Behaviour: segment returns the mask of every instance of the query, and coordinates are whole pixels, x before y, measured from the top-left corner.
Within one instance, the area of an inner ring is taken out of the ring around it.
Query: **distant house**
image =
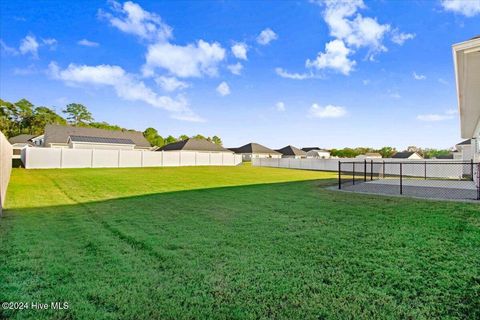
[[[282,158],[306,158],[307,154],[306,152],[300,149],[290,145],[280,149],[274,150],[282,154]]]
[[[245,145],[237,148],[230,148],[228,149],[237,154],[242,154],[242,161],[250,161],[254,158],[281,158],[282,154],[257,143],[249,143]]]
[[[394,159],[402,159],[415,160],[419,160],[424,159],[423,157],[416,152],[410,152],[406,151],[404,152],[398,152],[391,157]]]
[[[141,132],[132,131],[108,130],[95,128],[53,125],[46,125],[42,146],[50,148],[63,148],[86,149],[103,149],[126,150],[150,150],[151,146]]]
[[[468,139],[456,144],[455,148],[461,156],[458,157],[459,159],[468,161],[473,159],[474,154],[473,151],[474,146],[472,146],[472,139]]]
[[[10,144],[12,145],[13,153],[12,159],[20,159],[21,155],[21,150],[24,148],[33,146],[33,141],[32,143],[31,139],[37,137],[34,135],[24,134],[20,134],[9,139]]]
[[[306,157],[309,158],[330,159],[330,153],[328,150],[320,149],[312,149],[308,151],[303,150],[308,148],[302,148],[302,150],[306,152]]]
[[[383,156],[379,153],[367,153],[360,155],[356,156],[356,158],[361,159],[381,159],[382,157]]]
[[[184,140],[168,144],[161,147],[156,151],[192,151],[214,153],[225,153],[232,154],[233,152],[219,145],[204,139],[189,138],[189,139]]]

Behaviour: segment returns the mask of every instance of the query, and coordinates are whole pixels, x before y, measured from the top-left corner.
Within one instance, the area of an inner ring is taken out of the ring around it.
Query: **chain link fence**
[[[390,195],[402,195],[426,198],[474,200],[480,200],[479,169],[479,164],[472,161],[412,161],[414,160],[387,162],[383,161],[365,160],[366,161],[338,162],[338,188],[342,190]]]

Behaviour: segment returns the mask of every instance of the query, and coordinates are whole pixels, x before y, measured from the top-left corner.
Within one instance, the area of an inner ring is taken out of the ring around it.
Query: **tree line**
[[[44,106],[36,106],[26,99],[22,99],[14,103],[0,99],[0,130],[8,138],[21,134],[40,135],[44,133],[45,126],[49,124],[66,125],[97,128],[109,130],[130,131],[135,131],[105,122],[96,122],[87,107],[78,103],[71,103],[66,105],[62,112],[63,116],[59,114],[52,108]],[[142,133],[152,146],[160,146],[170,143],[190,138],[186,135],[176,137],[169,135],[165,138],[161,137],[157,130],[150,127]],[[222,146],[222,140],[218,136],[206,137],[199,133],[191,138],[204,139]]]
[[[376,149],[368,147],[347,148],[339,149],[331,149],[330,151],[331,155],[341,158],[354,158],[359,155],[362,155],[368,153],[379,153],[384,158],[390,158],[397,152],[396,148],[387,146],[379,149]],[[439,156],[448,155],[453,151],[446,149],[439,149],[425,148],[425,149],[414,146],[409,146],[408,148],[402,151],[416,152],[426,159],[438,157]]]

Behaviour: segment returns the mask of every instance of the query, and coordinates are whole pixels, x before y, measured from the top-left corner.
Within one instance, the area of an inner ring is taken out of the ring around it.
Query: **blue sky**
[[[10,101],[27,98],[36,105],[55,106],[58,112],[68,103],[77,102],[88,106],[97,121],[105,121],[138,130],[153,126],[163,135],[198,134],[219,135],[227,146],[237,146],[253,141],[275,148],[287,145],[328,147],[363,146],[381,147],[387,145],[402,148],[411,145],[442,148],[450,147],[460,140],[451,45],[471,38],[480,33],[480,0],[462,1],[356,1],[260,1],[256,2],[214,1],[145,1],[125,2],[103,1],[1,1],[0,6],[1,71],[0,76],[0,97]]]

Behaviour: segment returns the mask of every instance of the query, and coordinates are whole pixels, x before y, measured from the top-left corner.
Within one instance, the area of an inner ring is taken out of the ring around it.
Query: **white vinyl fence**
[[[150,151],[114,150],[87,149],[45,148],[39,148],[31,147],[22,150],[22,160],[26,169],[67,168],[98,168],[153,167],[184,166],[235,166],[241,164],[242,160],[242,156],[224,152],[215,153],[213,152],[177,151],[156,152]]]
[[[421,177],[425,177],[425,164],[427,164],[427,178],[453,178],[462,176],[465,170],[469,168],[468,164],[462,165],[456,165],[446,166],[445,163],[455,163],[459,160],[438,160],[434,159],[416,160],[388,159],[373,159],[373,174],[400,175],[400,169],[399,162],[402,162],[402,174],[406,176]],[[351,169],[353,161],[356,164],[355,171],[361,174],[365,169],[365,161],[361,159],[295,159],[283,158],[279,159],[265,158],[254,158],[252,164],[254,166],[285,168],[313,170],[326,171],[338,171],[339,167],[339,162],[347,162]],[[367,166],[367,172],[370,173],[371,169],[371,160],[366,160]]]
[[[12,166],[12,155],[13,153],[11,145],[2,133],[0,131],[0,217],[2,213],[2,209],[4,205],[6,193],[10,177]]]

